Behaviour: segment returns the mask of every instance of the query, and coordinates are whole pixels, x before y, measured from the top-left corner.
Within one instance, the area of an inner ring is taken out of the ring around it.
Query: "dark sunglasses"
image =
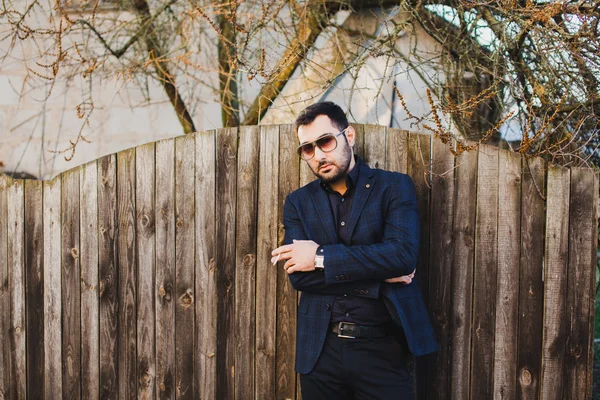
[[[315,141],[302,144],[297,149],[298,153],[303,159],[307,161],[313,158],[315,154],[315,147],[317,147],[322,151],[326,153],[335,150],[337,147],[337,136],[344,134],[347,128],[336,134],[326,134],[320,137]]]

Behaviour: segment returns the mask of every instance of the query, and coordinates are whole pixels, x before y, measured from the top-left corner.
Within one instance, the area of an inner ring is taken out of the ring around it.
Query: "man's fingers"
[[[284,270],[288,271],[289,268],[293,267],[294,263],[290,258],[284,265],[284,267],[283,265]]]
[[[294,245],[292,244],[288,244],[290,245],[284,245],[277,248],[273,250],[271,255],[275,257],[280,254],[288,252],[292,250]]]

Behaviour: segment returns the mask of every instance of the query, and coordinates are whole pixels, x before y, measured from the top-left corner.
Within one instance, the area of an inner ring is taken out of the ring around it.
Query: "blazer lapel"
[[[310,193],[315,207],[325,231],[330,239],[331,244],[338,244],[337,234],[335,230],[335,224],[331,210],[328,197],[325,191],[320,186],[316,180],[316,185],[314,185]]]
[[[348,228],[351,238],[358,220],[367,201],[372,191],[375,180],[373,177],[373,172],[367,164],[363,162],[359,174],[358,181],[355,187],[355,192],[348,224]]]

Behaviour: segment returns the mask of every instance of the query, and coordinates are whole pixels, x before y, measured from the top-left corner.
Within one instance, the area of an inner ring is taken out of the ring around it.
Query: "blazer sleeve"
[[[342,295],[347,294],[359,297],[372,298],[378,298],[381,282],[373,280],[362,280],[351,282],[331,284],[326,282],[325,275],[322,271],[317,270],[308,272],[296,272],[288,275],[292,285],[296,290],[321,294],[332,295]],[[284,225],[285,229],[284,244],[289,244],[296,240],[308,240],[308,236],[304,230],[297,210],[293,203],[288,196],[284,205]]]
[[[324,251],[325,281],[332,284],[368,280],[380,280],[407,275],[415,270],[418,256],[420,229],[419,211],[414,186],[411,179],[406,175],[395,175],[396,182],[389,184],[384,192],[383,204],[386,208],[383,237],[382,242],[369,245],[346,246],[342,244],[327,245],[323,247]]]

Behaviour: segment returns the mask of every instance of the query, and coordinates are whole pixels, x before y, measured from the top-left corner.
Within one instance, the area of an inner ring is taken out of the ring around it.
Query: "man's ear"
[[[349,125],[347,129],[346,130],[346,136],[349,144],[352,148],[354,146],[356,138],[356,133],[353,127]]]

